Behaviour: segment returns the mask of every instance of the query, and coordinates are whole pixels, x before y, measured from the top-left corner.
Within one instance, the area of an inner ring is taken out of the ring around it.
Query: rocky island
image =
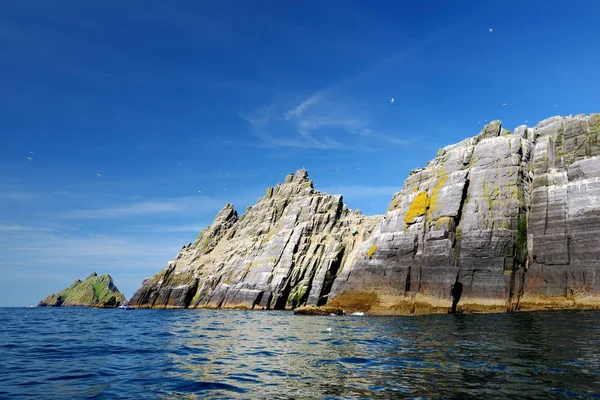
[[[328,195],[315,190],[306,170],[287,175],[283,183],[267,189],[265,196],[239,217],[232,204],[227,204],[194,242],[184,246],[176,257],[159,273],[145,280],[130,302],[137,307],[168,308],[212,308],[291,309],[307,306],[320,306],[379,315],[440,313],[449,311],[452,302],[451,289],[460,287],[458,310],[465,312],[490,312],[574,308],[599,308],[600,301],[600,114],[548,118],[534,127],[520,126],[512,132],[503,128],[499,120],[486,125],[478,135],[440,149],[426,167],[411,171],[402,189],[393,195],[387,211],[381,216],[365,216],[346,207],[341,195]]]
[[[81,306],[101,308],[115,308],[126,302],[126,298],[117,288],[114,284],[111,276],[106,274],[99,276],[94,272],[83,281],[78,279],[68,288],[56,294],[52,294],[38,304],[38,307],[52,307]]]

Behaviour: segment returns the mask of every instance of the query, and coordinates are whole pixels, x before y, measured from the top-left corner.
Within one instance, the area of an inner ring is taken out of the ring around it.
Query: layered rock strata
[[[195,242],[185,246],[163,271],[145,281],[131,301],[139,307],[183,308],[188,307],[279,309],[323,305],[376,314],[416,314],[448,311],[451,304],[451,287],[458,283],[462,289],[458,311],[509,311],[529,309],[596,307],[600,305],[600,251],[598,235],[600,228],[600,114],[550,118],[532,127],[520,126],[510,133],[497,121],[490,123],[476,136],[441,149],[425,168],[412,170],[402,189],[394,195],[384,216],[367,217],[346,208],[341,197],[316,192],[304,169],[289,175],[283,184],[267,190],[266,195],[240,218],[230,204],[220,211],[214,223],[203,231]]]
[[[267,190],[265,196],[239,217],[232,204],[227,204],[218,214],[214,222],[203,231],[194,242],[183,247],[178,255],[160,273],[145,281],[130,301],[138,307],[173,308],[244,308],[277,309],[294,308],[300,305],[321,305],[327,302],[330,290],[337,274],[358,258],[359,245],[377,225],[379,217],[366,217],[355,211],[350,211],[343,203],[341,195],[326,195],[315,190],[304,169],[285,177],[285,182]]]

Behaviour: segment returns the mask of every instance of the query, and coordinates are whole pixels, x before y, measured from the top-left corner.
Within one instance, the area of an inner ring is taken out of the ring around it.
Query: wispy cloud
[[[0,199],[11,200],[23,200],[34,199],[38,197],[40,195],[33,192],[4,192],[0,191]]]
[[[14,231],[25,232],[36,232],[45,231],[49,231],[52,229],[41,227],[37,227],[18,225],[0,225],[0,231],[9,231],[16,232]]]
[[[322,98],[324,93],[323,90],[315,93],[287,112],[285,113],[284,117],[287,121],[293,118],[299,118],[308,108],[312,106],[317,105]]]
[[[321,192],[329,194],[340,194],[345,197],[351,197],[357,199],[386,197],[391,199],[394,193],[395,193],[399,190],[397,186],[379,186],[357,185],[340,185],[338,186],[329,186],[317,189]]]
[[[11,268],[19,268],[19,274],[29,271],[44,271],[51,267],[54,271],[60,265],[60,272],[80,270],[87,274],[95,270],[111,273],[111,270],[122,275],[130,275],[139,272],[145,275],[150,275],[160,270],[166,262],[175,256],[183,244],[187,243],[194,237],[189,234],[171,234],[167,236],[141,235],[126,235],[122,234],[113,236],[104,235],[60,236],[47,233],[18,232],[11,236],[0,235],[0,270],[4,271]],[[76,275],[69,279],[75,279]]]
[[[195,224],[191,225],[138,225],[128,226],[123,229],[132,232],[155,233],[198,233],[202,231],[208,224]]]
[[[359,104],[341,100],[331,89],[323,89],[312,94],[294,106],[283,112],[276,110],[283,107],[275,104],[249,114],[238,115],[251,125],[254,134],[260,141],[260,147],[288,147],[306,149],[350,150],[373,151],[388,145],[403,146],[408,145],[416,140],[415,135],[399,134],[392,135],[388,133],[379,131],[372,122],[364,107]]]
[[[396,132],[383,131],[376,125],[377,118],[370,118],[367,112],[368,107],[348,99],[343,93],[360,82],[372,77],[387,68],[391,68],[414,57],[417,53],[438,43],[446,38],[448,33],[464,22],[465,18],[448,25],[378,60],[370,66],[352,76],[346,77],[321,88],[294,104],[278,101],[266,108],[268,112],[259,112],[241,117],[251,124],[254,134],[261,142],[260,146],[273,147],[289,147],[311,149],[327,149],[372,151],[385,146],[406,146],[421,138],[420,133],[400,131]]]
[[[118,218],[134,216],[168,214],[182,212],[193,208],[196,212],[203,211],[211,211],[220,209],[225,203],[211,198],[201,199],[189,196],[157,201],[137,202],[127,206],[103,208],[74,210],[63,215],[64,218],[92,219],[111,218]]]

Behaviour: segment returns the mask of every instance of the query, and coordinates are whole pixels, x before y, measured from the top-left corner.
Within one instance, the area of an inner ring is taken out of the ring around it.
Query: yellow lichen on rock
[[[415,198],[412,202],[405,216],[405,224],[411,224],[415,222],[415,218],[419,216],[425,215],[428,206],[429,198],[427,192],[421,191]]]
[[[372,245],[367,252],[367,256],[370,260],[372,257],[375,253],[377,249],[377,247],[376,245]]]
[[[448,179],[448,175],[442,169],[440,172],[437,183],[432,189],[428,207],[432,214],[435,210],[437,203],[439,195],[440,190]]]
[[[394,210],[398,208],[399,207],[399,203],[397,199],[395,198],[394,198],[391,203],[389,207],[388,206],[388,211]]]

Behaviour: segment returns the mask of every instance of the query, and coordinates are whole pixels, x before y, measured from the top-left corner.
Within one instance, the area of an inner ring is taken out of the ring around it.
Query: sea
[[[0,399],[221,399],[353,399],[440,398],[447,399],[524,398],[538,399],[569,398],[600,398],[600,311],[558,311],[493,314],[439,315],[403,317],[335,316],[301,316],[285,311],[179,310],[132,310],[77,308],[0,308]]]

